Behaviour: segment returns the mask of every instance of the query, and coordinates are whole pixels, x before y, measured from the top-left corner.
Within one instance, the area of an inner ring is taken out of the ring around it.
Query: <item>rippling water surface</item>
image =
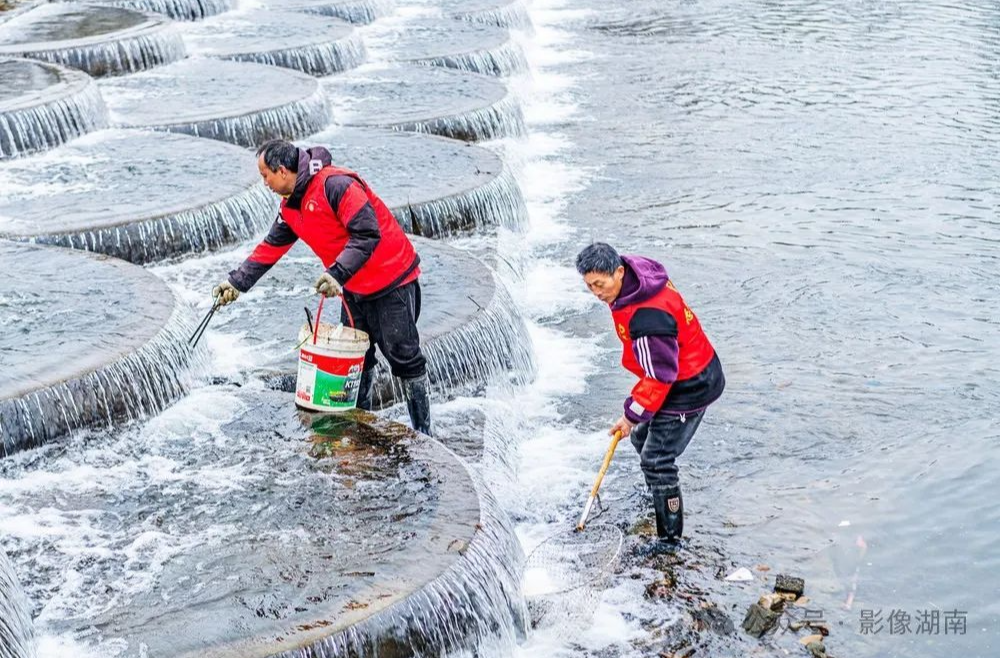
[[[995,655],[1000,635],[1000,544],[998,389],[998,190],[995,161],[1000,133],[997,74],[1000,57],[1000,11],[981,3],[789,2],[633,2],[613,7],[590,0],[573,6],[592,10],[566,24],[566,50],[581,49],[591,56],[547,69],[575,80],[568,95],[575,107],[574,119],[551,126],[574,144],[563,161],[582,168],[599,167],[566,209],[571,232],[559,257],[568,264],[575,250],[595,238],[661,259],[707,329],[726,367],[729,389],[707,418],[682,465],[692,532],[719,541],[748,567],[760,562],[805,576],[809,592],[836,627],[828,645],[833,654],[873,656]],[[629,382],[611,353],[598,358],[602,373],[574,403],[580,418],[614,417]],[[897,609],[914,617],[910,633],[861,635],[861,613]],[[921,610],[965,612],[966,633],[916,634]],[[608,348],[615,349],[606,310],[595,306],[561,322],[579,337],[603,330]],[[750,596],[743,592],[733,615],[739,623]],[[854,581],[858,588],[850,609],[844,609]],[[620,462],[634,468],[634,456],[621,453]]]

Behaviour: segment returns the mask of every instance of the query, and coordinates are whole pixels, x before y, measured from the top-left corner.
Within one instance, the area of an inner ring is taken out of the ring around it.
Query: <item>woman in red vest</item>
[[[393,375],[401,379],[413,427],[430,436],[431,430],[426,360],[421,351],[416,322],[420,314],[419,256],[387,206],[356,173],[333,165],[330,152],[321,146],[303,150],[284,140],[271,140],[258,149],[258,167],[265,184],[282,198],[279,214],[266,237],[239,267],[212,291],[224,305],[236,300],[240,293],[248,291],[301,238],[321,260],[325,270],[316,282],[316,291],[328,297],[342,295],[353,316],[356,328],[369,334],[371,341],[359,386],[358,408],[371,409],[376,344],[388,362]]]
[[[680,540],[683,529],[683,502],[675,460],[685,449],[698,428],[706,408],[723,394],[725,381],[720,361],[696,317],[668,278],[665,268],[658,262],[640,256],[621,256],[608,244],[595,243],[582,250],[576,260],[577,268],[591,292],[610,307],[617,335],[623,346],[622,365],[640,379],[624,402],[623,414],[609,432],[628,436],[639,454],[642,471],[653,498],[658,536],[662,546],[668,547]]]

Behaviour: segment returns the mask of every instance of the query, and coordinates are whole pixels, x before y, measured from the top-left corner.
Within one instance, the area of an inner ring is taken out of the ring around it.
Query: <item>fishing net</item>
[[[523,591],[527,600],[533,628],[546,629],[563,637],[574,635],[586,629],[598,605],[602,591],[607,588],[618,564],[623,544],[623,533],[615,526],[603,524],[590,527],[581,532],[570,530],[550,537],[537,546],[527,558]]]

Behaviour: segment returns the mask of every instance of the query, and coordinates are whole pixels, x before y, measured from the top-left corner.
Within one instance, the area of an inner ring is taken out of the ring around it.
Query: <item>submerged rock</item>
[[[751,636],[759,638],[775,627],[778,621],[780,615],[764,607],[758,603],[755,603],[750,606],[742,624],[743,629]]]

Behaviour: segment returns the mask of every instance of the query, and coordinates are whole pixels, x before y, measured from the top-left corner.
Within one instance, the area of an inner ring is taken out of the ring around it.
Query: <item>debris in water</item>
[[[759,638],[770,630],[774,628],[778,621],[780,615],[764,607],[757,603],[750,605],[742,625],[743,629],[751,636]]]
[[[778,574],[776,577],[774,591],[779,593],[786,592],[791,594],[795,594],[796,598],[802,596],[804,592],[805,580],[801,578]]]
[[[729,575],[725,579],[726,581],[737,582],[747,582],[755,580],[753,575],[746,567],[741,567]]]

